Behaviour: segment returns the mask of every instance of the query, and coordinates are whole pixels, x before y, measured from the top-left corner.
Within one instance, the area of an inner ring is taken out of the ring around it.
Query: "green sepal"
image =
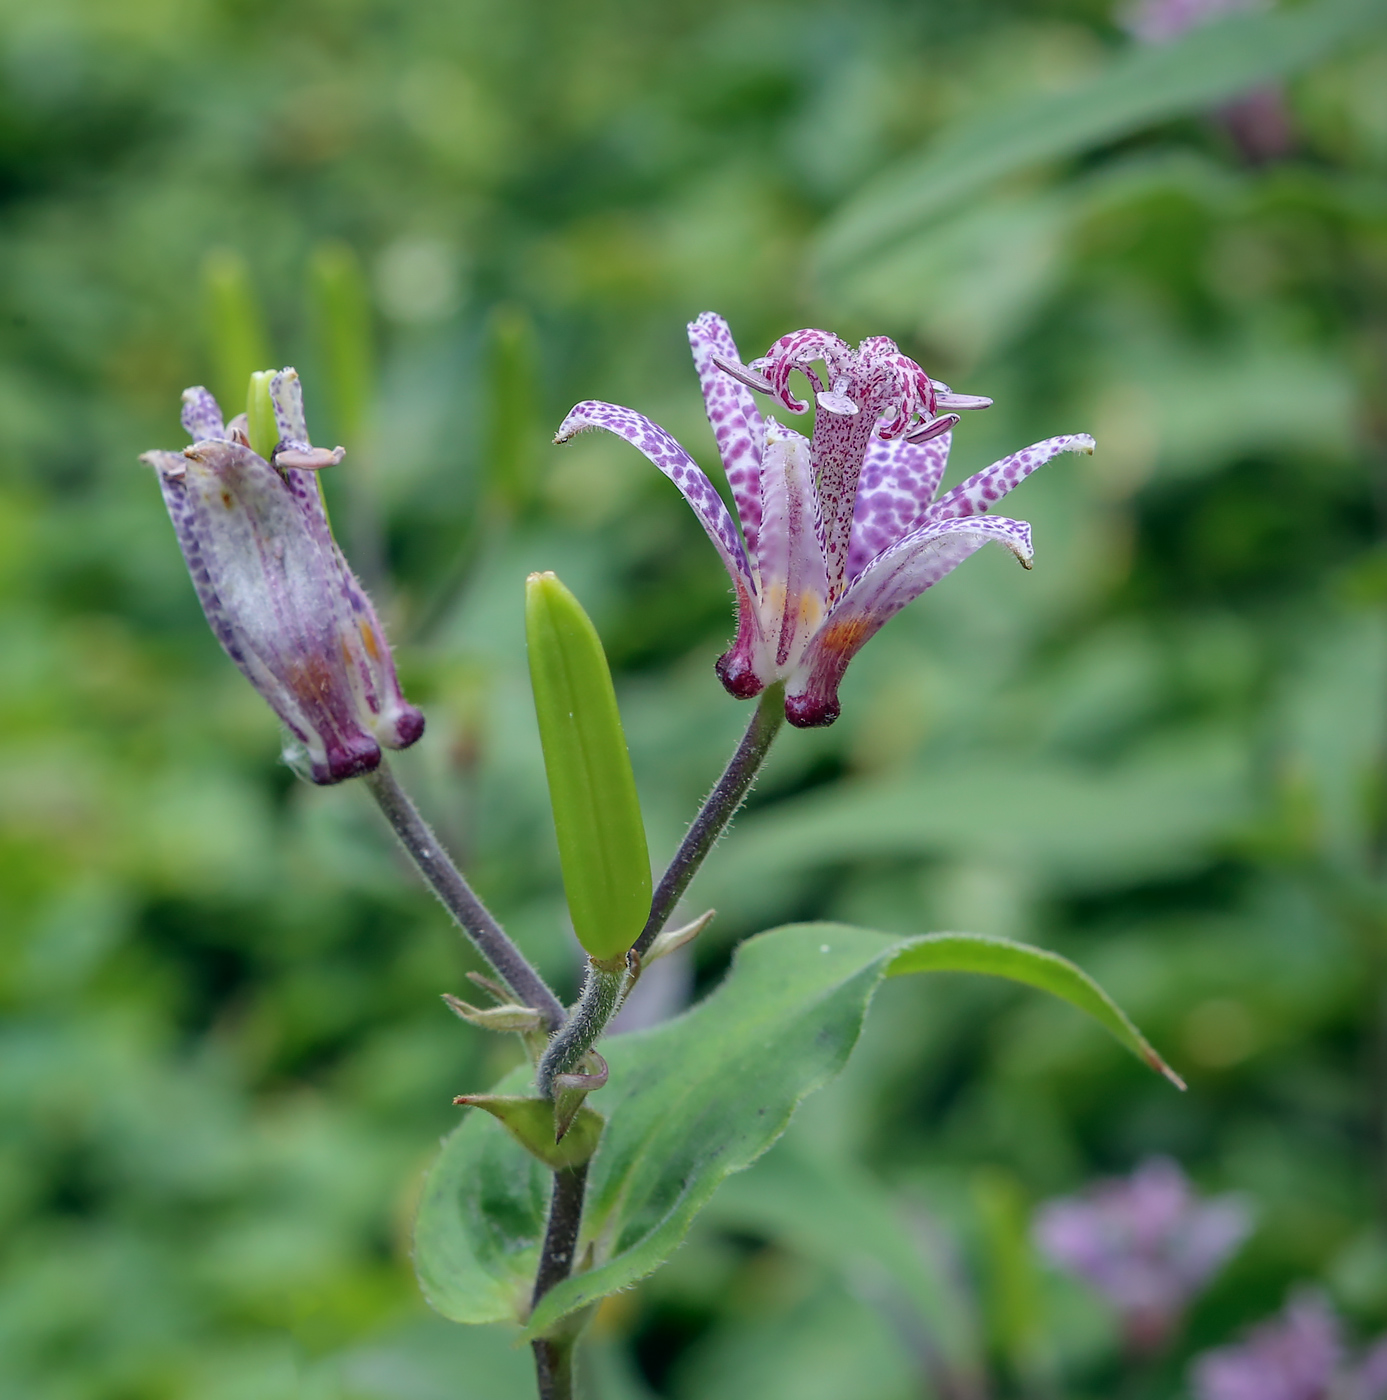
[[[624,954],[637,939],[649,914],[651,895],[650,867],[641,810],[607,661],[595,628],[573,594],[551,572],[531,574],[527,580],[526,615],[530,671],[567,900],[575,935],[592,958],[607,960]]]
[[[279,442],[279,434],[270,387],[276,371],[266,370],[253,372],[250,377],[247,399],[247,433],[252,450],[268,462]]]
[[[532,1155],[552,1170],[578,1166],[588,1162],[596,1150],[605,1122],[604,1117],[593,1109],[579,1107],[561,1141],[555,1141],[554,1105],[549,1100],[520,1096],[483,1094],[460,1096],[453,1101],[457,1104],[481,1109],[497,1118],[514,1138]]]

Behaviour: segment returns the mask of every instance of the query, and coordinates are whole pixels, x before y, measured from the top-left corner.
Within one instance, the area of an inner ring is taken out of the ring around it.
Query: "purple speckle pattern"
[[[714,355],[731,362],[741,362],[737,347],[724,318],[706,311],[688,326],[688,336],[709,419],[738,514],[748,554],[755,558],[762,513],[760,470],[765,434],[765,423],[750,390],[714,362]]]
[[[983,513],[1037,469],[1064,452],[1092,453],[1095,439],[1085,433],[1051,438],[1016,452],[971,476],[940,498],[929,512],[932,519],[960,518]]]
[[[806,649],[787,684],[787,717],[800,728],[831,724],[838,714],[837,688],[849,662],[886,621],[953,570],[986,542],[1000,543],[1027,564],[1032,556],[1029,524],[996,516],[982,519],[930,521],[873,559],[835,604]]]
[[[1099,1180],[1079,1195],[1048,1201],[1037,1214],[1034,1235],[1041,1251],[1060,1268],[1084,1280],[1116,1310],[1130,1349],[1148,1355],[1161,1351],[1175,1333],[1190,1302],[1206,1287],[1250,1232],[1251,1218],[1239,1197],[1199,1198],[1176,1161],[1156,1156],[1141,1163],[1129,1177]]]
[[[224,425],[222,412],[215,398],[204,386],[194,386],[184,391],[180,418],[182,426],[194,443],[210,439],[224,439],[228,436]]]
[[[886,337],[868,338],[855,350],[832,333],[807,328],[779,338],[764,357],[743,364],[725,320],[706,312],[688,327],[696,367],[747,545],[707,475],[665,430],[631,409],[598,401],[579,403],[555,436],[560,444],[586,428],[603,428],[630,442],[679,487],[721,556],[737,591],[738,637],[716,666],[725,687],[736,697],[752,697],[774,680],[787,680],[787,717],[798,726],[829,724],[838,714],[837,688],[848,662],[886,620],[988,541],[1000,543],[1030,567],[1030,527],[1021,521],[978,517],[1036,468],[1062,451],[1092,451],[1093,441],[1086,434],[1051,439],[997,462],[931,504],[947,463],[954,417],[938,417],[941,407],[981,408],[991,400],[950,394]],[[818,407],[809,443],[758,413],[752,391],[766,393],[796,415],[808,411],[808,403],[790,393],[790,377],[796,371],[806,376]]]
[[[402,698],[387,641],[374,611],[331,535],[316,478],[310,471],[279,471],[241,443],[222,438],[203,438],[183,454],[156,452],[142,458],[156,469],[172,523],[210,627],[233,660],[303,746],[313,781],[330,784],[369,770],[380,762],[380,745],[399,748],[415,741],[423,731],[423,716]]]
[[[847,578],[854,581],[869,561],[923,523],[946,467],[952,439],[951,433],[917,444],[901,438],[886,440],[876,437],[870,440],[859,481],[847,565]]]
[[[737,589],[753,597],[756,592],[747,555],[736,527],[722,499],[703,470],[666,430],[632,409],[599,401],[586,401],[574,406],[556,433],[555,443],[564,443],[581,431],[598,428],[611,432],[637,448],[677,486],[719,552]]]
[[[270,394],[281,444],[302,451],[311,451],[303,402],[302,385],[296,370],[290,366],[275,373],[270,384]]]

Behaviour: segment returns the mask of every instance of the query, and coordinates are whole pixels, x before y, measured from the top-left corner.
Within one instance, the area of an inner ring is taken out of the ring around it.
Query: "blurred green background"
[[[412,1198],[460,1093],[485,1087],[514,1054],[451,1017],[438,999],[477,964],[397,856],[362,791],[305,787],[278,764],[275,723],[205,627],[141,449],[177,446],[180,389],[235,380],[249,354],[302,369],[315,439],[352,449],[329,488],[340,533],[390,616],[407,688],[430,728],[398,767],[514,935],[567,988],[575,975],[523,662],[522,578],[551,567],[584,599],[611,652],[656,860],[668,855],[745,721],[711,673],[732,626],[723,570],[671,485],[615,439],[546,445],[565,409],[584,396],[633,404],[716,464],[682,328],[705,308],[727,316],[747,359],[796,326],[893,336],[935,376],[998,402],[956,432],[954,475],[1052,433],[1092,431],[1099,452],[1051,464],[1007,503],[1037,534],[1033,574],[988,550],[902,615],[853,663],[836,727],[783,736],[751,806],[685,901],[720,911],[686,977],[715,981],[736,938],[785,920],[828,916],[906,932],[959,927],[1052,945],[1097,974],[1191,1081],[1180,1098],[1067,1008],[970,978],[887,986],[847,1077],[811,1102],[764,1171],[809,1184],[799,1223],[739,1178],[664,1272],[605,1306],[594,1352],[610,1400],[945,1396],[851,1241],[802,1222],[840,1220],[834,1190],[886,1212],[977,1307],[995,1394],[1114,1394],[1115,1328],[1100,1302],[1022,1257],[1029,1205],[1158,1150],[1256,1203],[1257,1233],[1198,1310],[1157,1394],[1178,1394],[1185,1356],[1274,1309],[1293,1280],[1319,1279],[1362,1336],[1387,1328],[1387,185],[1387,46],[1378,6],[1318,3],[1235,51],[1285,84],[1294,149],[1251,164],[1209,112],[1232,95],[1217,51],[1141,67],[1103,0],[758,4],[739,0],[463,0],[423,7],[379,0],[5,0],[0,35],[0,1394],[44,1400],[498,1399],[527,1394],[528,1361],[500,1331],[465,1332],[426,1314],[407,1259]],[[234,344],[211,334],[241,279],[264,310]],[[342,318],[365,316],[375,363],[341,363]]]

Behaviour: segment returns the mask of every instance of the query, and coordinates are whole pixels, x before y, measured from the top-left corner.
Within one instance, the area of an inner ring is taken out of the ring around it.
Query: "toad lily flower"
[[[329,785],[377,768],[383,747],[405,748],[423,734],[423,715],[404,701],[381,623],[332,536],[315,472],[342,460],[343,450],[316,449],[309,444],[298,374],[290,367],[270,377],[264,416],[274,446],[265,457],[251,449],[245,414],[225,426],[215,398],[201,386],[185,391],[181,422],[194,443],[181,452],[153,451],[140,459],[156,469],[166,504],[207,621],[230,657],[298,741],[285,756],[296,759],[301,744],[312,781]]]
[[[1026,523],[984,513],[1031,472],[1063,451],[1092,452],[1093,438],[1083,434],[1052,438],[1004,458],[936,499],[960,410],[986,408],[991,400],[957,394],[932,380],[887,337],[868,338],[855,350],[831,333],[805,329],[780,338],[761,359],[743,365],[724,319],[706,312],[687,328],[707,408],[741,525],[740,532],[710,479],[668,432],[633,410],[599,401],[580,402],[568,415],[554,440],[561,443],[588,428],[605,428],[635,446],[679,488],[717,549],[733,581],[738,605],[738,636],[716,668],[729,693],[747,699],[776,681],[786,681],[786,717],[800,728],[830,724],[839,716],[838,686],[850,660],[887,620],[988,541],[1002,544],[1029,569],[1033,553]],[[815,391],[817,411],[810,440],[762,417],[752,391],[768,396],[796,415],[809,407],[790,392],[790,374],[798,369]]]

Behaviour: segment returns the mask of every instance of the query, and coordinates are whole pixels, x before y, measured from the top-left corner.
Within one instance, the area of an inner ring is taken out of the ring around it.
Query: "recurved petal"
[[[885,622],[989,541],[1000,543],[1028,567],[1032,556],[1029,524],[991,516],[928,523],[905,537],[869,563],[830,612],[787,684],[786,715],[798,728],[830,725],[839,715],[838,688],[848,663]]]
[[[165,499],[199,597],[213,630],[230,656],[308,751],[315,782],[335,782],[374,768],[381,757],[378,744],[359,719],[343,620],[347,610],[340,556],[305,524],[303,491],[297,491],[255,453],[235,443],[208,440],[185,452],[185,473],[179,478],[156,462]],[[304,473],[316,496],[316,481]]]
[[[599,401],[585,401],[575,406],[561,425],[554,441],[562,444],[583,431],[598,428],[609,431],[637,448],[677,486],[714,544],[739,591],[755,597],[756,590],[747,556],[735,525],[720,495],[697,463],[668,432],[644,416],[628,408]]]
[[[1016,452],[971,476],[940,498],[929,511],[929,520],[942,520],[973,516],[983,513],[1038,468],[1064,452],[1092,453],[1095,445],[1093,438],[1085,433],[1051,438]]]
[[[732,363],[741,363],[737,347],[724,318],[706,311],[688,326],[688,335],[707,410],[740,521],[748,552],[754,557],[762,512],[759,472],[764,444],[764,422],[750,390],[715,362],[715,358]]]
[[[886,440],[874,436],[868,447],[858,485],[847,565],[848,581],[855,580],[869,561],[922,524],[945,471],[951,444],[951,433],[947,432],[918,444],[902,437]]]

